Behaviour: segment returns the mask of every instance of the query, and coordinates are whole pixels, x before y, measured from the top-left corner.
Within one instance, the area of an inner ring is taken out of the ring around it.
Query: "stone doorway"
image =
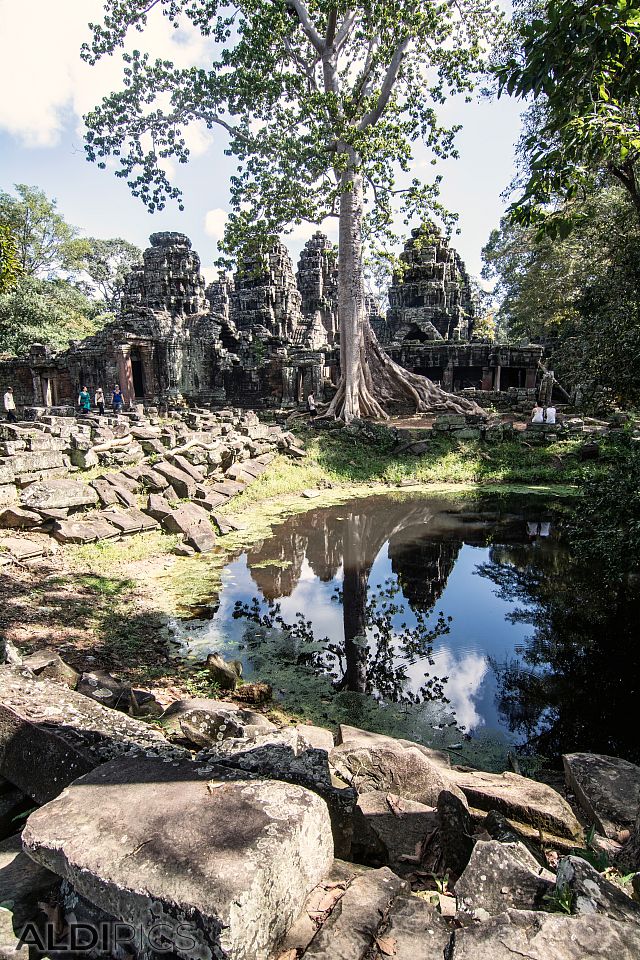
[[[130,353],[131,375],[133,386],[133,393],[135,398],[144,398],[145,394],[145,382],[143,362],[138,348],[133,348]]]

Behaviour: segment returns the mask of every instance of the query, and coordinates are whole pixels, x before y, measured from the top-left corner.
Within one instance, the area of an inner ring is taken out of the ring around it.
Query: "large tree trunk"
[[[350,166],[342,173],[339,230],[338,277],[338,301],[340,332],[340,354],[341,376],[336,393],[325,415],[349,422],[356,418],[389,419],[382,405],[386,401],[406,401],[414,405],[417,412],[483,413],[482,409],[472,401],[448,393],[426,378],[409,372],[391,360],[380,345],[369,323],[366,307],[362,250],[363,177]],[[356,159],[352,153],[351,158],[355,165]]]

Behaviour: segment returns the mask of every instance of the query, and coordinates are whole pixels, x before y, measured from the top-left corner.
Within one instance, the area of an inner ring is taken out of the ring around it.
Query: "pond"
[[[508,752],[519,756],[521,766],[558,762],[562,751],[587,748],[638,760],[636,736],[613,703],[638,703],[636,684],[615,659],[617,649],[638,663],[638,652],[627,645],[640,613],[636,596],[622,610],[596,596],[597,571],[580,571],[565,545],[563,528],[568,506],[557,498],[541,495],[437,496],[398,494],[370,496],[293,515],[274,528],[274,534],[227,563],[212,617],[183,623],[183,638],[190,656],[200,659],[212,651],[243,662],[243,677],[267,680],[286,709],[327,726],[345,722],[455,751],[459,761],[503,769]]]

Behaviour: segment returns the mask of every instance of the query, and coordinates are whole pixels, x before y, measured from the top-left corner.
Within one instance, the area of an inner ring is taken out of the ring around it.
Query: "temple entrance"
[[[505,391],[511,388],[524,388],[526,384],[526,368],[520,367],[501,367],[500,390]]]
[[[145,395],[145,383],[143,365],[139,350],[135,348],[131,350],[130,358],[132,379],[133,383],[133,389],[135,398],[143,398]]]

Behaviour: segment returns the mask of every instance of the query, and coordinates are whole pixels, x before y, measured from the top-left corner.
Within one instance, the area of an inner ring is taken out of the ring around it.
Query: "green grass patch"
[[[71,567],[76,569],[89,570],[91,574],[104,575],[120,571],[128,564],[158,557],[170,553],[173,548],[181,539],[178,535],[170,535],[155,531],[135,535],[124,541],[105,541],[81,545],[68,545],[65,549],[66,557]]]

